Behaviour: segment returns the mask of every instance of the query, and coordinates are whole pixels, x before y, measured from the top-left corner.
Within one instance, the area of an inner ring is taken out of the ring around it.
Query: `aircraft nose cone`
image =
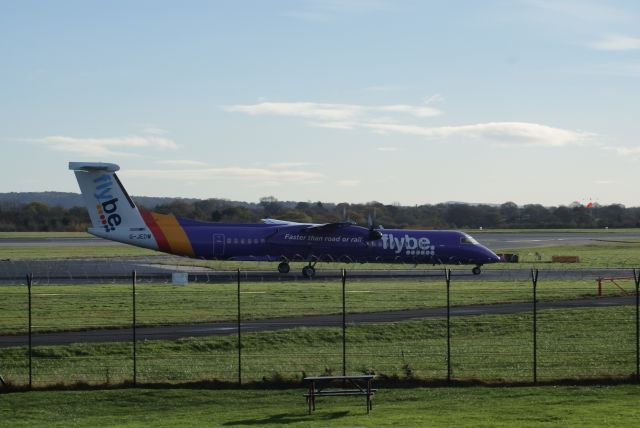
[[[486,254],[490,263],[496,263],[501,261],[501,259],[492,251],[488,249],[484,249],[486,250]]]

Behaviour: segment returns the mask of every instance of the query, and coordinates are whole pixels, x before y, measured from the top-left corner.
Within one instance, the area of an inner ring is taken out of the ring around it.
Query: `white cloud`
[[[425,104],[430,104],[444,101],[444,97],[439,94],[434,94],[430,96],[425,98],[424,101]]]
[[[79,155],[100,157],[117,156],[134,156],[137,154],[130,151],[122,151],[113,149],[175,149],[179,146],[173,141],[166,138],[151,136],[138,136],[103,138],[79,138],[63,136],[48,136],[35,141],[45,144],[50,150],[73,153]]]
[[[396,147],[379,147],[375,150],[383,152],[393,152],[398,151],[398,148]]]
[[[533,123],[521,122],[492,122],[480,124],[455,126],[433,127],[414,125],[379,123],[369,123],[361,125],[379,133],[398,133],[419,136],[431,139],[443,139],[457,137],[486,140],[509,146],[514,144],[521,145],[562,146],[583,142],[594,136],[594,134],[567,130]]]
[[[228,106],[224,109],[230,112],[239,112],[252,115],[272,115],[294,117],[298,117],[327,122],[341,123],[366,117],[372,114],[395,114],[404,114],[419,117],[432,117],[441,114],[440,110],[427,106],[418,106],[397,104],[393,105],[370,106],[347,104],[337,104],[306,102],[262,102],[257,104]]]
[[[414,120],[439,115],[440,111],[428,106],[417,106],[398,104],[375,106],[367,106],[348,104],[325,104],[309,102],[282,103],[276,102],[263,102],[251,105],[238,105],[227,107],[229,112],[240,112],[252,115],[274,115],[312,119],[309,126],[343,130],[364,129],[381,134],[400,134],[417,136],[432,139],[462,138],[489,141],[501,146],[523,145],[550,146],[563,146],[585,142],[596,135],[591,133],[563,129],[540,124],[525,122],[494,122],[466,125],[432,127],[413,123],[403,123],[402,119],[409,117]],[[441,100],[440,96],[436,95],[426,101],[430,102]],[[388,148],[378,148],[382,151],[392,151]],[[375,117],[383,112],[385,117]]]
[[[343,187],[354,187],[358,186],[361,182],[361,180],[353,179],[345,179],[336,181],[336,185]]]
[[[158,164],[166,165],[185,166],[202,166],[206,165],[206,162],[199,161],[195,160],[179,159],[175,159],[177,160],[159,160],[155,162]]]
[[[404,90],[406,90],[406,88],[402,86],[396,85],[372,85],[374,86],[369,86],[364,88],[364,91],[373,92],[394,92]]]
[[[632,37],[621,35],[609,35],[600,40],[595,42],[591,44],[591,47],[598,50],[615,51],[637,50],[640,49],[640,38],[636,37]]]
[[[184,181],[200,181],[226,179],[265,182],[275,182],[279,183],[286,182],[306,183],[317,182],[323,178],[323,174],[307,171],[281,169],[279,170],[259,168],[225,167],[223,168],[202,168],[169,170],[165,169],[130,170],[123,172],[123,175],[134,177]]]
[[[297,168],[307,166],[311,164],[308,162],[278,162],[280,163],[275,163],[269,164],[270,167],[275,168]]]
[[[147,134],[158,135],[165,135],[169,132],[167,130],[157,127],[150,126],[143,129],[143,132]]]
[[[624,156],[635,156],[640,155],[640,147],[635,147],[615,146],[603,146],[602,148],[605,150],[612,151],[619,155]]]

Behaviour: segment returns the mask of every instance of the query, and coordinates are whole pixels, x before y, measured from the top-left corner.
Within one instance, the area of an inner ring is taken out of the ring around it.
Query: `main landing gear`
[[[290,272],[290,267],[288,263],[283,261],[278,266],[278,272],[282,274],[286,274]]]
[[[481,272],[481,266],[483,265],[477,265],[472,269],[472,273],[475,275],[479,275]]]
[[[315,263],[313,263],[313,266],[310,262],[309,265],[304,267],[302,270],[302,273],[303,277],[308,278],[312,278],[315,276],[316,272],[315,267],[314,268]]]
[[[302,274],[304,278],[313,278],[316,273],[315,266],[315,262],[311,262],[306,266],[302,268]],[[277,269],[280,274],[286,274],[290,272],[290,264],[286,261],[282,261],[284,262],[279,263]]]

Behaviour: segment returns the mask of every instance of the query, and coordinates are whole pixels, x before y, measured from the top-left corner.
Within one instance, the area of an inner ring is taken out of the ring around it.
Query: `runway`
[[[202,337],[228,335],[237,333],[237,322],[220,322],[199,324],[136,328],[136,340],[175,340],[187,337]],[[64,345],[73,343],[122,342],[132,341],[133,333],[132,327],[122,329],[104,329],[83,331],[35,334],[32,342],[34,346],[55,345]],[[241,333],[275,331],[303,327],[338,327],[342,325],[342,314],[332,315],[306,316],[245,321],[241,322]],[[351,326],[378,323],[388,323],[420,319],[446,317],[446,308],[423,309],[351,314],[347,314],[347,324]],[[548,310],[608,307],[635,304],[635,296],[622,296],[616,297],[564,300],[537,303],[538,310]],[[484,305],[475,305],[452,307],[450,312],[452,317],[498,314],[510,314],[530,312],[533,306],[530,302]],[[0,337],[0,347],[26,346],[28,342],[28,335],[8,335]]]
[[[131,272],[135,269],[140,280],[165,282],[170,281],[172,272],[187,272],[190,281],[207,282],[226,282],[236,280],[235,267],[242,269],[243,280],[260,281],[281,281],[306,280],[298,269],[293,269],[288,275],[277,274],[274,263],[260,262],[256,268],[254,263],[250,272],[241,261],[231,265],[224,271],[194,266],[184,258],[162,255],[147,257],[79,259],[49,260],[7,260],[2,257],[2,248],[21,246],[34,247],[63,246],[121,246],[126,245],[89,236],[88,238],[53,238],[49,239],[23,238],[0,239],[0,283],[23,282],[27,274],[32,273],[37,283],[70,283],[125,282],[130,280]],[[599,244],[609,242],[626,242],[630,239],[640,239],[640,233],[604,232],[479,232],[475,235],[480,242],[494,250],[514,248],[534,248],[570,245]],[[349,277],[367,279],[441,279],[443,266],[418,265],[395,266],[371,265],[354,265],[349,271]],[[515,266],[497,269],[491,266],[484,266],[481,276],[472,276],[468,266],[450,266],[456,278],[468,280],[527,280],[530,269],[519,269]],[[621,276],[630,275],[627,269],[560,270],[555,266],[544,271],[547,276],[556,279],[571,279],[594,278],[601,276]],[[331,264],[321,264],[317,272],[316,280],[328,280],[339,277],[340,271],[332,268]],[[362,269],[366,266],[372,269]]]
[[[594,232],[493,232],[476,231],[477,232],[468,232],[482,244],[492,249],[497,250],[516,248],[534,248],[564,245],[582,245],[588,243],[594,244],[605,241],[623,241],[627,239],[640,239],[640,233],[626,232],[610,232],[606,231]],[[77,238],[0,238],[0,247],[41,247],[54,246],[58,247],[107,246],[128,246],[124,244],[95,237]]]

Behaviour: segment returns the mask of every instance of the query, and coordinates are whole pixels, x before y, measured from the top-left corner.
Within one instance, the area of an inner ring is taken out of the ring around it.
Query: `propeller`
[[[374,207],[374,211],[373,218],[370,212],[368,215],[368,227],[369,231],[368,240],[372,241],[381,239],[382,237],[382,233],[378,230],[375,227],[375,219],[376,211]]]

